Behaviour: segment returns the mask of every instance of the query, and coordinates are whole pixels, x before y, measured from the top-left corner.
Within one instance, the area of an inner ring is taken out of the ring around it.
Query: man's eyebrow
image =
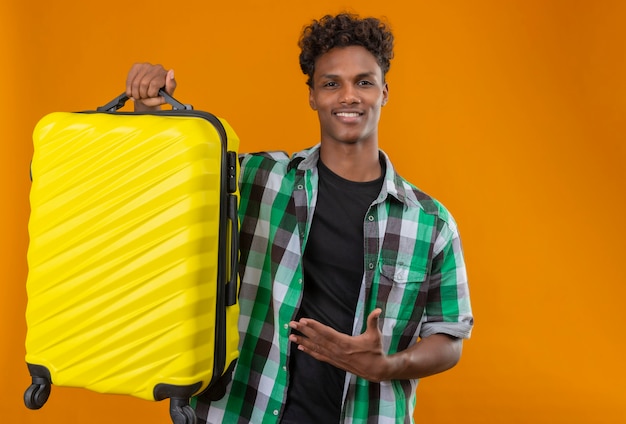
[[[357,79],[368,77],[375,77],[377,72],[371,71],[370,72],[366,72],[355,75]],[[341,77],[340,75],[336,74],[332,74],[328,73],[330,74],[324,74],[320,75],[321,78],[332,79],[336,79]]]

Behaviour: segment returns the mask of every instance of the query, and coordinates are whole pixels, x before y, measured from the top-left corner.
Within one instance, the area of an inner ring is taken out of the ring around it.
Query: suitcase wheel
[[[24,402],[27,408],[34,410],[39,409],[45,404],[49,397],[51,390],[51,383],[43,378],[33,377],[33,383],[29,386],[25,392],[24,397]]]
[[[195,412],[188,402],[188,399],[184,399],[170,398],[170,415],[172,420],[174,424],[196,424],[197,420]]]

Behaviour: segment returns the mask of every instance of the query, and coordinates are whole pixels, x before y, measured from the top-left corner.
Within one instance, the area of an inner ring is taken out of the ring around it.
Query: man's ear
[[[387,83],[385,83],[383,90],[383,97],[381,105],[384,106],[386,105],[389,99],[389,88]]]
[[[317,108],[315,100],[313,94],[313,90],[310,86],[309,88],[309,103],[310,107],[314,110],[317,110]]]

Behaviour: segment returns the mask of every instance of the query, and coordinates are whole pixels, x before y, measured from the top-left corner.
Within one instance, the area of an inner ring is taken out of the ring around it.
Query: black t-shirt
[[[345,180],[328,169],[320,160],[318,164],[319,178],[319,189],[316,208],[303,258],[304,293],[297,319],[304,317],[315,319],[345,334],[351,334],[356,306],[364,270],[363,247],[363,222],[370,205],[379,194],[383,178],[370,182],[361,183]],[[300,351],[293,344],[290,359],[290,381],[286,406],[282,419],[283,424],[303,424],[338,423],[340,418],[345,372],[329,364],[319,361]]]

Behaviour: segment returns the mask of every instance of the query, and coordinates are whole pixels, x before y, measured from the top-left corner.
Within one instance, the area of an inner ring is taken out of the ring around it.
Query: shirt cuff
[[[427,322],[422,325],[420,333],[420,337],[424,338],[434,334],[444,334],[463,339],[469,339],[471,335],[472,325],[464,323],[455,323],[433,322]]]

